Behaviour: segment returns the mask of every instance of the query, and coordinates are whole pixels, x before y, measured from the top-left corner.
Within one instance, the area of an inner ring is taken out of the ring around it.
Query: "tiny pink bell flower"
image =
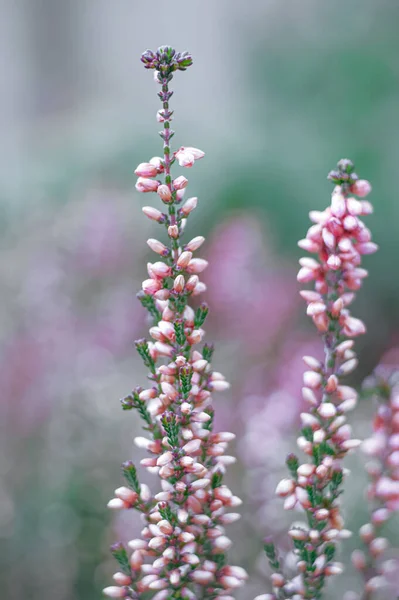
[[[175,154],[176,159],[177,159],[180,166],[187,167],[192,167],[195,161],[200,159],[204,157],[205,153],[197,148],[191,147],[181,147]]]
[[[163,218],[163,213],[154,207],[146,206],[142,208],[143,213],[149,218],[152,220],[160,222]]]
[[[168,186],[164,184],[160,184],[157,189],[157,193],[163,202],[168,203],[170,202],[172,198],[172,194]]]

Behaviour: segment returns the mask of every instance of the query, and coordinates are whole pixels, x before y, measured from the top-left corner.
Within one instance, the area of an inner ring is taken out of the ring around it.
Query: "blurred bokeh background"
[[[267,569],[261,551],[262,537],[268,533],[282,534],[292,515],[285,515],[272,493],[284,470],[284,455],[294,447],[298,420],[303,354],[320,353],[320,343],[303,314],[295,278],[298,249],[295,242],[305,234],[309,210],[325,208],[331,188],[325,176],[341,157],[353,158],[360,176],[372,180],[375,214],[367,219],[381,252],[364,260],[370,273],[353,311],[367,322],[369,333],[357,344],[362,364],[351,381],[358,386],[387,353],[399,345],[399,279],[397,272],[399,226],[398,179],[399,147],[399,4],[394,0],[297,0],[198,0],[171,3],[128,0],[0,0],[0,221],[1,235],[0,272],[2,295],[0,314],[0,588],[6,600],[96,600],[113,571],[107,548],[115,539],[133,537],[140,525],[136,515],[121,518],[110,515],[104,506],[121,481],[119,463],[136,456],[132,441],[140,425],[133,414],[121,412],[118,399],[146,379],[132,342],[147,331],[144,311],[136,299],[148,256],[145,240],[157,230],[140,212],[145,199],[134,190],[134,166],[159,152],[156,85],[138,60],[142,51],[167,43],[194,54],[194,66],[174,79],[175,145],[195,145],[207,155],[190,173],[190,193],[201,201],[189,224],[189,234],[207,236],[209,321],[208,338],[216,341],[215,367],[231,379],[231,392],[216,397],[217,426],[236,431],[239,462],[229,474],[229,483],[244,500],[242,521],[229,530],[235,543],[232,558],[252,572],[249,586],[238,597],[247,599],[267,590]],[[351,459],[352,472],[345,499],[349,527],[356,529],[367,519],[361,456]],[[352,420],[357,437],[369,434],[372,405],[364,400]],[[327,598],[341,599],[343,590],[360,586],[350,567]],[[356,535],[342,552],[344,563],[357,542]],[[389,535],[398,546],[398,523],[392,522]]]

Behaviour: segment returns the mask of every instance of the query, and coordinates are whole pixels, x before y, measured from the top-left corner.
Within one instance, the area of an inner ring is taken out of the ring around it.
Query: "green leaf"
[[[136,467],[132,461],[127,461],[122,464],[122,471],[126,481],[129,487],[138,494],[140,494],[140,486],[137,475]]]
[[[122,572],[127,575],[131,575],[131,571],[129,562],[129,558],[126,550],[122,543],[117,543],[112,545],[110,549],[112,554],[117,561],[119,565]]]

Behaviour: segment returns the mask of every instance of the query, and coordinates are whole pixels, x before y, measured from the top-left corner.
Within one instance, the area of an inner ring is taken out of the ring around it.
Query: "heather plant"
[[[367,201],[353,197],[365,198],[372,188],[366,180],[359,180],[351,161],[342,159],[328,177],[335,184],[330,206],[322,212],[312,210],[310,217],[314,224],[308,230],[306,238],[298,242],[301,249],[317,254],[318,260],[306,257],[300,259],[300,268],[297,279],[301,283],[314,283],[314,290],[302,290],[301,295],[307,304],[307,310],[323,340],[325,358],[323,363],[312,356],[304,356],[304,362],[308,369],[304,372],[302,394],[310,409],[301,413],[302,429],[297,444],[306,457],[303,462],[293,453],[286,460],[291,477],[281,480],[275,492],[284,499],[284,508],[288,510],[298,509],[304,514],[305,522],[295,522],[289,531],[294,547],[296,575],[287,577],[273,541],[267,538],[264,548],[273,572],[270,579],[275,593],[258,596],[256,600],[282,600],[290,596],[296,600],[322,598],[328,577],[342,573],[343,565],[336,561],[337,543],[351,535],[344,525],[340,502],[345,476],[345,469],[342,462],[348,452],[360,445],[361,441],[352,437],[352,430],[346,419],[346,414],[356,406],[357,396],[355,389],[342,383],[342,379],[356,368],[357,364],[353,338],[366,332],[364,323],[350,314],[349,307],[368,272],[360,266],[362,255],[375,252],[378,248],[371,240],[371,233],[359,217],[372,213],[372,205]]]
[[[183,176],[172,177],[172,169],[177,163],[182,167],[190,167],[205,154],[197,148],[184,146],[172,152],[171,141],[174,133],[170,127],[173,113],[168,103],[173,93],[169,87],[175,73],[191,67],[192,59],[188,52],[178,53],[166,45],[154,52],[147,50],[141,59],[146,69],[153,70],[162,106],[157,115],[158,122],[162,123],[163,155],[140,164],[135,171],[138,176],[136,188],[140,192],[157,194],[164,206],[164,211],[148,206],[143,208],[144,214],[162,227],[167,233],[167,243],[151,238],[147,244],[161,259],[147,265],[149,278],[143,282],[139,299],[153,321],[150,331],[151,341],[140,339],[135,343],[138,352],[148,370],[149,386],[136,388],[121,402],[124,410],[136,410],[142,419],[146,437],[135,438],[136,445],[150,454],[140,464],[159,478],[159,490],[153,494],[147,485],[139,482],[139,475],[133,462],[124,462],[122,469],[127,485],[117,489],[108,506],[113,509],[135,509],[141,513],[144,525],[140,538],[129,541],[129,552],[122,543],[116,543],[111,550],[121,569],[114,575],[115,585],[105,588],[104,595],[113,598],[143,598],[149,593],[153,600],[210,598],[231,599],[230,592],[244,583],[247,575],[243,568],[228,565],[226,553],[231,543],[225,533],[224,526],[237,520],[240,515],[232,510],[242,503],[223,482],[224,468],[235,460],[226,453],[227,445],[235,436],[228,432],[214,432],[213,421],[212,393],[230,387],[223,376],[211,368],[213,348],[210,344],[201,345],[205,333],[202,327],[208,312],[207,304],[202,303],[194,310],[189,301],[203,292],[206,286],[198,278],[207,265],[206,260],[192,256],[205,240],[202,236],[196,236],[187,243],[182,242],[187,219],[197,204],[197,198],[190,198],[182,203],[188,180]]]
[[[137,166],[137,191],[156,194],[163,204],[162,210],[152,206],[143,207],[144,214],[164,230],[165,242],[151,237],[147,245],[160,258],[147,265],[148,276],[137,296],[151,318],[150,338],[136,341],[137,350],[147,369],[149,385],[136,388],[121,401],[123,410],[136,410],[147,435],[134,438],[138,448],[149,452],[139,463],[158,479],[158,488],[154,493],[140,478],[134,462],[128,461],[121,466],[127,484],[117,489],[108,507],[115,510],[134,509],[140,513],[144,526],[138,539],[112,545],[111,551],[121,568],[114,575],[115,584],[104,589],[104,595],[113,598],[150,598],[157,600],[233,599],[234,590],[241,587],[248,576],[243,568],[229,565],[226,553],[231,544],[224,527],[240,518],[237,512],[228,512],[242,503],[223,482],[226,466],[236,461],[225,451],[235,436],[231,432],[214,432],[213,391],[224,391],[230,386],[221,374],[211,369],[212,345],[202,343],[208,306],[195,299],[207,289],[199,277],[209,262],[193,255],[204,243],[202,235],[182,242],[188,218],[197,205],[197,198],[183,199],[188,182],[184,175],[171,175],[175,166],[190,168],[205,155],[200,149],[185,146],[173,151],[170,143],[173,137],[170,83],[177,71],[184,71],[193,64],[191,56],[164,45],[155,52],[147,50],[141,59],[146,69],[153,70],[162,106],[156,118],[162,124],[163,154]],[[289,453],[286,463],[290,474],[277,485],[276,494],[283,499],[285,510],[299,510],[305,521],[293,523],[288,533],[294,547],[282,560],[272,539],[266,538],[264,548],[272,570],[271,581],[273,592],[257,596],[256,600],[322,600],[329,577],[343,573],[343,565],[336,560],[338,543],[351,535],[344,522],[340,503],[347,471],[342,463],[348,453],[362,444],[354,438],[346,416],[357,404],[358,395],[355,389],[342,380],[354,371],[358,363],[352,339],[366,332],[365,324],[348,310],[368,271],[361,267],[362,256],[378,250],[361,218],[372,213],[372,205],[365,198],[372,189],[368,181],[359,179],[350,160],[342,159],[328,177],[334,184],[330,205],[323,212],[311,211],[312,225],[299,246],[318,258],[301,258],[297,280],[302,284],[312,283],[315,288],[300,291],[312,320],[323,341],[324,359],[319,359],[313,340],[301,338],[300,348],[309,347],[311,354],[303,357],[307,369],[303,375],[301,429],[297,442],[306,459]],[[364,600],[370,600],[393,563],[382,559],[388,543],[378,531],[398,505],[396,444],[398,380],[392,378],[377,386],[382,400],[375,422],[376,435],[364,444],[364,449],[379,457],[380,463],[366,466],[371,478],[369,497],[380,504],[372,509],[371,520],[360,531],[366,550],[353,553],[353,565],[364,574]],[[276,424],[277,404],[296,395],[283,370],[268,391],[269,412],[261,412],[269,427],[248,422],[251,432],[273,440],[276,431],[295,419],[300,402],[287,405],[283,425]],[[242,447],[254,440],[252,434],[243,439],[238,449],[251,458],[251,449]],[[294,305],[289,304],[280,321],[287,324]],[[259,406],[248,412],[258,416]]]

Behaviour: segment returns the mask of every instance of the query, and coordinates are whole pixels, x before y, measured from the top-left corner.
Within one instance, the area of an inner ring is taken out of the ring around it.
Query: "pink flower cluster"
[[[150,218],[165,226],[168,239],[166,243],[150,238],[147,245],[163,259],[147,265],[149,278],[143,282],[139,298],[156,322],[149,330],[153,341],[137,340],[136,347],[149,371],[150,386],[137,388],[121,402],[125,410],[136,409],[143,420],[148,436],[135,438],[136,445],[149,453],[140,463],[151,473],[159,477],[161,489],[153,495],[146,484],[139,483],[135,466],[130,462],[124,463],[123,471],[129,487],[119,487],[108,506],[113,509],[137,509],[142,515],[144,526],[140,538],[129,541],[130,557],[122,544],[117,544],[111,549],[122,569],[113,575],[116,585],[104,589],[104,595],[113,598],[141,598],[144,593],[155,593],[153,600],[180,598],[191,600],[202,597],[232,600],[231,591],[243,585],[247,574],[241,567],[228,565],[225,554],[232,543],[225,533],[225,526],[239,519],[240,515],[232,511],[242,503],[222,481],[226,466],[234,462],[234,458],[226,453],[228,444],[235,436],[230,432],[213,433],[212,392],[226,390],[229,385],[222,374],[211,369],[212,346],[199,347],[205,334],[202,327],[208,312],[207,304],[201,304],[196,311],[188,304],[189,299],[204,291],[205,287],[198,275],[207,267],[207,261],[192,256],[205,240],[200,235],[183,246],[181,240],[188,216],[198,203],[196,198],[189,199],[179,209],[188,181],[183,175],[171,180],[171,167],[176,160],[183,166],[189,167],[205,154],[194,148],[182,148],[171,155],[170,142],[173,133],[169,127],[171,115],[168,102],[171,95],[168,85],[175,65],[174,50],[163,46],[154,57],[157,78],[161,85],[164,156],[139,165],[135,172],[139,177],[136,187],[141,192],[156,192],[168,210],[164,213],[153,207],[146,207],[142,210]],[[164,173],[165,184],[151,178]]]
[[[371,234],[359,217],[373,212],[369,201],[355,199],[352,195],[364,196],[372,189],[368,182],[358,179],[351,162],[345,159],[338,163],[338,171],[331,172],[330,177],[337,184],[333,192],[330,206],[322,212],[311,212],[310,217],[315,224],[310,228],[305,239],[299,242],[300,247],[318,255],[318,259],[301,258],[298,281],[302,283],[314,282],[315,290],[302,291],[301,295],[307,303],[307,312],[323,337],[325,359],[323,363],[311,356],[305,356],[304,361],[308,369],[304,372],[302,394],[310,410],[301,414],[303,428],[297,444],[308,458],[301,465],[296,455],[290,454],[286,462],[292,477],[281,480],[275,492],[283,498],[285,509],[297,508],[306,513],[306,523],[293,526],[289,532],[295,547],[298,575],[289,582],[279,569],[272,576],[274,595],[259,596],[257,600],[272,598],[284,598],[288,592],[298,599],[319,597],[328,577],[342,572],[343,566],[334,560],[337,541],[351,535],[344,527],[339,498],[345,473],[341,461],[349,451],[359,446],[361,440],[353,439],[351,427],[346,423],[346,413],[356,406],[358,393],[352,388],[342,384],[341,379],[356,369],[357,361],[351,338],[365,332],[365,326],[361,320],[351,316],[348,308],[367,273],[360,265],[362,255],[374,252],[378,247],[371,241]],[[266,550],[271,566],[277,567],[273,546],[268,546]]]
[[[371,516],[370,521],[360,528],[360,537],[364,544],[365,550],[355,550],[352,555],[353,564],[363,577],[364,589],[364,597],[369,599],[374,598],[374,592],[383,589],[393,594],[395,590],[390,587],[390,578],[392,571],[397,573],[399,563],[386,555],[389,544],[387,538],[382,535],[381,528],[399,508],[399,373],[383,367],[379,367],[372,383],[374,395],[378,402],[378,406],[373,423],[373,434],[362,445],[363,452],[371,459],[367,462],[366,467],[370,480],[368,491],[368,499],[370,504]]]
[[[352,337],[365,333],[365,325],[358,319],[351,316],[347,308],[354,298],[354,292],[361,288],[362,281],[367,275],[367,271],[360,267],[362,255],[374,253],[377,249],[377,245],[371,241],[371,232],[358,217],[372,214],[372,205],[367,200],[359,200],[353,197],[348,197],[342,186],[336,186],[333,192],[330,206],[323,212],[311,211],[310,218],[315,224],[309,228],[306,238],[297,243],[303,249],[319,255],[319,262],[311,258],[302,258],[300,262],[301,268],[298,274],[298,281],[302,283],[315,282],[315,291],[304,291],[300,294],[308,303],[307,312],[320,332],[326,333],[329,325],[329,317],[325,298],[334,291],[336,296],[330,306],[331,314],[338,322],[343,335]],[[371,190],[370,183],[360,179],[350,187],[350,193],[364,196]]]

